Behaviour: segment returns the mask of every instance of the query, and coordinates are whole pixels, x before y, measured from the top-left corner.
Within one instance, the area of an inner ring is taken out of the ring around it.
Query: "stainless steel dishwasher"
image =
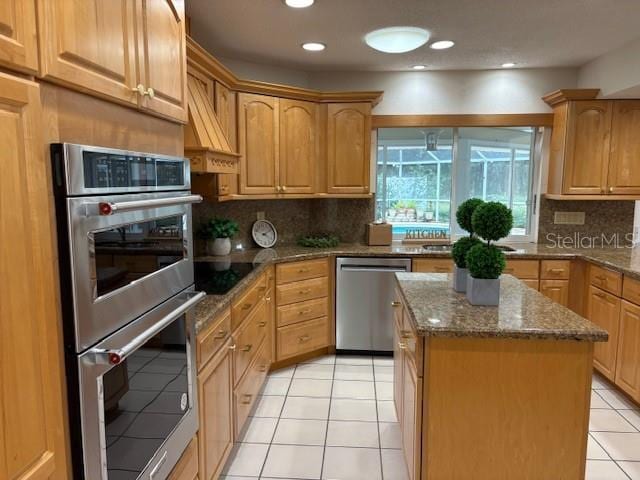
[[[411,271],[411,260],[406,258],[339,257],[336,261],[336,349],[342,351],[355,351],[388,352],[393,351],[393,329],[391,304],[394,293],[394,273]]]

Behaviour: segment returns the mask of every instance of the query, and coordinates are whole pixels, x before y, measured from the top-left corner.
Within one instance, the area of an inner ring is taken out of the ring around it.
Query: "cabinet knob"
[[[609,187],[609,191],[611,194],[614,190],[614,188],[613,187]]]
[[[237,346],[234,344],[233,344],[229,346],[229,350],[234,351],[236,350]]]
[[[394,302],[391,302],[392,307],[396,307],[396,308],[401,306],[401,302],[397,301],[392,301]]]
[[[243,352],[249,352],[251,351],[253,346],[252,344],[247,344],[249,345],[245,345],[241,350]]]
[[[276,186],[276,191],[280,192],[281,191],[281,187],[280,186]]]
[[[146,95],[148,95],[152,100],[155,96],[155,92],[153,88],[149,87],[146,91]]]
[[[215,335],[214,339],[221,339],[225,338],[228,334],[229,332],[222,330],[220,330],[216,336]]]
[[[310,340],[312,338],[308,335],[304,335],[300,337],[299,338],[299,343],[304,343]]]
[[[139,84],[137,86],[132,88],[132,91],[139,94],[139,95],[143,95],[143,96],[147,94],[147,92],[144,86],[145,85]]]
[[[267,324],[267,322],[265,321],[263,321],[259,323],[258,326],[259,327],[261,328],[266,326]]]
[[[286,186],[282,186],[281,188],[284,193],[286,190]]]

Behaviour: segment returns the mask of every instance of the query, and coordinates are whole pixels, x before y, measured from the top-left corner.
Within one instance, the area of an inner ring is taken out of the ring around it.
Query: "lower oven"
[[[75,477],[90,480],[106,480],[165,479],[198,429],[197,396],[193,308],[206,294],[187,289],[168,300],[76,357],[77,371],[77,388],[76,405],[70,405],[71,420],[74,455]]]

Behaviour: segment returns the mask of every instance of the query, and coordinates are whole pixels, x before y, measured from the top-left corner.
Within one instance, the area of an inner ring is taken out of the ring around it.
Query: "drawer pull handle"
[[[398,342],[398,347],[402,350],[408,349],[407,348],[407,344],[403,342]]]
[[[548,270],[551,273],[563,273],[565,270],[561,268],[553,268]]]
[[[269,297],[265,297],[265,301],[268,302],[272,301],[271,300],[271,296],[267,296]]]
[[[250,395],[246,394],[242,396],[241,404],[245,405],[249,405],[250,404],[253,397],[253,395]]]
[[[607,281],[605,280],[607,280],[605,276],[601,275],[596,275],[594,278],[600,281],[605,282]]]
[[[304,343],[312,339],[311,338],[309,335],[304,335],[300,337],[299,338],[299,343]]]
[[[263,321],[259,323],[258,326],[259,327],[261,328],[266,326],[267,324],[267,322],[265,321]]]
[[[412,332],[408,331],[401,331],[401,338],[404,339],[409,339],[413,338],[413,336]]]
[[[267,288],[268,287],[261,286],[263,287],[259,287],[258,290],[260,292],[265,292]]]
[[[310,309],[306,309],[304,310],[300,310],[298,313],[298,315],[305,315],[311,313],[311,310]]]
[[[242,347],[241,351],[244,352],[249,352],[251,351],[253,346],[252,344],[249,344]]]
[[[262,365],[259,369],[259,372],[262,373],[266,372],[267,371],[267,367],[266,365]]]
[[[595,295],[597,297],[602,299],[606,299],[606,295],[605,294],[600,292],[596,292]]]
[[[298,273],[308,273],[310,271],[309,268],[300,268],[298,271]]]
[[[229,350],[234,351],[236,350],[237,346],[234,344],[233,344],[229,346]]]
[[[306,295],[311,293],[311,289],[303,289],[305,290],[300,290],[299,293],[301,295]]]
[[[402,305],[401,302],[397,301],[393,301],[391,304],[393,308],[394,307],[396,308],[401,306]]]
[[[229,332],[228,331],[220,330],[216,336],[213,338],[217,340],[219,339],[222,339],[227,336]]]
[[[447,272],[450,270],[446,267],[442,267],[436,266],[435,269],[438,272]]]
[[[248,310],[254,305],[251,303],[247,303],[243,304],[241,308],[243,309],[241,310]]]

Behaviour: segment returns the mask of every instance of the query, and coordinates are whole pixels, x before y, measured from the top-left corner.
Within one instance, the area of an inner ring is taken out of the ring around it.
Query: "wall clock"
[[[254,240],[260,247],[265,248],[270,248],[274,246],[277,240],[277,232],[273,224],[266,220],[258,220],[253,224],[252,231],[252,236]]]

